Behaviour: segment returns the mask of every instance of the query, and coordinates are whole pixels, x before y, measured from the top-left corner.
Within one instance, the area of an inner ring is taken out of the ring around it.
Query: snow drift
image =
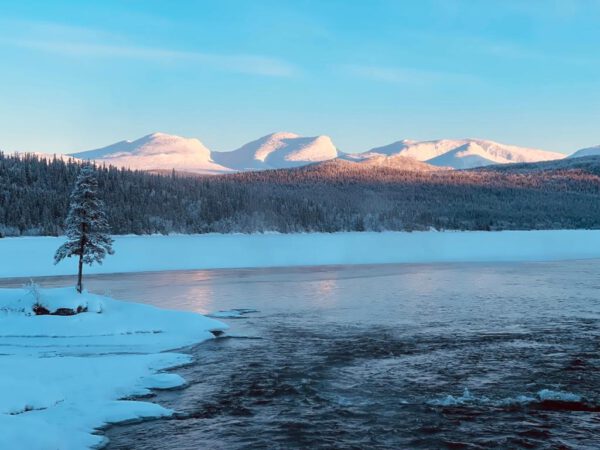
[[[162,389],[180,386],[185,382],[179,375],[160,371],[190,362],[189,355],[162,352],[204,341],[213,337],[211,330],[223,330],[228,327],[221,322],[193,313],[163,310],[147,305],[116,301],[110,298],[87,293],[79,294],[72,288],[46,289],[29,288],[25,289],[0,289],[0,337],[3,349],[0,361],[0,448],[38,450],[54,449],[71,450],[101,446],[106,440],[93,432],[105,424],[134,419],[169,416],[174,412],[147,401],[122,400],[127,397],[148,394],[152,388]],[[50,310],[82,306],[88,311],[72,316],[33,315],[33,305],[40,303]]]

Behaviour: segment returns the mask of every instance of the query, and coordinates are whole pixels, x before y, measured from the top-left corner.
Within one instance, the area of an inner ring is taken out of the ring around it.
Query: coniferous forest
[[[465,230],[600,228],[600,159],[579,157],[577,162],[544,163],[503,166],[467,171],[410,171],[386,167],[367,167],[344,161],[334,161],[295,169],[249,172],[218,176],[192,176],[188,174],[139,172],[108,167],[96,167],[100,194],[106,205],[111,230],[115,234],[238,232],[316,232],[442,229]],[[41,159],[33,155],[11,156],[0,154],[0,236],[62,235],[69,204],[69,195],[80,168],[79,163],[57,159]]]

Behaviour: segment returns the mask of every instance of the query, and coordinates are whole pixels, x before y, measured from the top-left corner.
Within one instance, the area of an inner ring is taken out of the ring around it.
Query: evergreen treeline
[[[364,167],[359,164],[337,161],[295,169],[243,173],[208,177],[188,176],[171,173],[157,174],[102,167],[96,167],[101,199],[105,202],[112,233],[118,234],[236,232],[276,231],[280,232],[374,230],[457,229],[480,230],[517,229],[600,228],[600,171],[595,160],[586,166],[565,169],[559,166],[545,170],[525,170],[522,165],[513,170],[509,167],[498,170],[412,172],[383,167]],[[69,202],[69,194],[80,168],[78,164],[57,159],[44,160],[33,155],[9,156],[0,153],[0,235],[62,235]]]

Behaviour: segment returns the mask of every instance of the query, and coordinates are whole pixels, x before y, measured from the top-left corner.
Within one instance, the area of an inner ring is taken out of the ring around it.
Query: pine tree
[[[104,210],[104,204],[98,197],[98,183],[94,168],[90,165],[85,165],[81,169],[70,197],[70,208],[65,224],[65,233],[68,240],[57,249],[54,259],[56,264],[67,257],[79,256],[77,291],[82,293],[82,271],[84,263],[91,265],[95,262],[101,264],[106,255],[114,253],[112,246],[113,241],[109,234],[109,226]]]

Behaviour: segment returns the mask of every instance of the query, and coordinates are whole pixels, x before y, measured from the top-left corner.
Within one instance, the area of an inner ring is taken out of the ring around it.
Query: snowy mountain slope
[[[451,167],[457,169],[467,169],[491,165],[497,162],[489,158],[489,156],[483,148],[476,144],[472,143],[468,143],[426,161],[432,165],[446,167]]]
[[[383,155],[390,155],[397,154],[410,157],[436,165],[452,167],[456,169],[461,169],[496,164],[545,161],[565,158],[564,154],[529,148],[503,144],[488,140],[474,139],[463,139],[455,140],[441,139],[443,140],[421,141],[402,140],[382,147],[378,147],[361,154],[361,157],[368,158],[378,154]]]
[[[461,169],[487,166],[493,164],[522,163],[564,159],[564,154],[504,144],[482,139],[447,139],[424,141],[402,140],[361,153],[346,154],[338,150],[328,136],[304,137],[288,132],[279,132],[267,135],[246,144],[236,150],[224,152],[212,152],[198,140],[160,133],[150,134],[134,141],[122,141],[99,149],[75,153],[67,156],[134,169],[159,172],[174,170],[192,174],[219,174],[240,171],[291,168],[336,159],[357,162],[371,160],[370,167],[407,165],[407,161],[397,160],[389,157],[400,156],[442,167]],[[578,151],[570,157],[600,153],[600,146]]]
[[[593,156],[569,157],[559,160],[555,160],[532,163],[520,163],[499,165],[487,166],[478,168],[477,171],[490,172],[492,171],[501,173],[532,174],[545,173],[550,175],[557,172],[561,172],[561,176],[568,176],[568,172],[577,172],[578,176],[585,174],[596,176],[600,176],[600,156],[591,155]]]
[[[343,155],[334,160],[326,162],[322,164],[338,163],[343,164],[343,163],[350,164],[354,163],[357,167],[366,168],[388,168],[407,171],[431,171],[442,170],[443,168],[408,157],[399,154],[388,156],[377,154],[364,158],[357,158],[352,155]]]
[[[413,158],[421,161],[425,161],[433,158],[451,150],[465,143],[464,141],[441,139],[443,140],[425,141],[401,140],[385,146],[374,148],[364,153],[365,155],[380,154],[390,156],[396,154],[401,154],[404,156]]]
[[[172,169],[198,173],[214,174],[231,172],[232,170],[213,161],[211,151],[207,148],[197,139],[190,139],[162,133],[154,133],[133,141],[123,141],[99,149],[75,153],[69,155],[78,158],[127,168],[141,170],[147,170]]]
[[[553,152],[537,149],[504,144],[499,143],[487,140],[471,139],[467,139],[467,143],[473,143],[481,147],[492,160],[497,163],[512,163],[535,162],[562,159],[566,157],[564,153]]]
[[[581,149],[576,151],[572,154],[567,157],[569,158],[574,158],[590,156],[599,156],[600,154],[600,145],[596,145],[598,146],[594,146],[586,148]]]
[[[228,167],[232,167],[241,170],[258,170],[266,167],[266,158],[272,153],[277,151],[285,146],[285,140],[299,138],[300,136],[293,133],[282,132],[271,134],[250,142],[235,150],[226,152],[219,152],[215,157],[218,162]]]
[[[217,163],[236,170],[254,170],[295,167],[336,158],[340,154],[328,136],[302,137],[296,134],[287,132],[278,132],[260,138],[230,152],[216,152],[212,154]]]

